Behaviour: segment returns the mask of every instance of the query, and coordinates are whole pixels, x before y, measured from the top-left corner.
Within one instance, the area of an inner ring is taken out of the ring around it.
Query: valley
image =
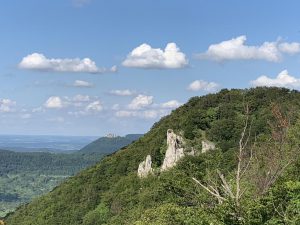
[[[17,152],[5,150],[0,150],[0,217],[4,217],[10,212],[14,211],[19,205],[29,202],[34,198],[49,192],[67,178],[74,175],[83,169],[93,165],[106,155],[111,153],[129,144],[141,136],[142,135],[130,135],[123,137],[116,137],[112,138],[102,137],[92,142],[85,146],[80,150],[70,150],[64,151],[61,149],[54,152],[44,151],[42,149],[31,152]],[[34,137],[35,141],[30,147],[36,149],[44,143],[45,139],[38,140],[38,137]],[[78,140],[76,142],[73,136],[74,143],[70,142],[68,146],[78,145]],[[21,140],[17,144],[21,145],[22,144]],[[67,138],[59,138],[64,140]],[[70,137],[66,139],[70,141]],[[5,144],[7,145],[7,139]]]

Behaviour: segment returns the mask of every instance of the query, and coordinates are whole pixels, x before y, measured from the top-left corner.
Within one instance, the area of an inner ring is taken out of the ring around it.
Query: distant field
[[[0,136],[0,145],[10,147],[0,147],[0,218],[15,210],[20,205],[29,202],[34,198],[46,193],[50,191],[68,177],[73,175],[85,168],[95,164],[104,156],[113,152],[129,144],[140,137],[140,134],[131,134],[124,137],[116,137],[112,138],[102,137],[97,139],[94,137],[78,137],[38,136]]]
[[[59,151],[67,151],[78,150],[82,148],[98,138],[94,136],[54,136],[42,135],[38,136],[32,135],[0,135],[0,149],[4,149],[9,150],[23,152],[46,151],[56,152]]]

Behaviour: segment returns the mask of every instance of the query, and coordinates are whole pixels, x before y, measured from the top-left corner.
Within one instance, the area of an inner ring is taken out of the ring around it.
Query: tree
[[[225,201],[230,202],[234,202],[235,212],[239,212],[240,203],[241,199],[247,188],[246,187],[242,187],[241,182],[242,179],[248,170],[253,156],[252,151],[252,147],[250,148],[250,152],[246,150],[249,143],[251,131],[251,121],[249,124],[249,108],[248,103],[245,107],[245,113],[246,119],[245,117],[244,127],[241,134],[239,142],[239,147],[237,155],[237,167],[235,177],[235,184],[231,186],[224,176],[218,169],[217,173],[221,183],[221,187],[216,186],[216,184],[209,184],[205,185],[195,178],[191,178],[205,190],[218,200],[219,204],[221,204]],[[239,220],[243,220],[240,214],[238,215],[233,215]]]

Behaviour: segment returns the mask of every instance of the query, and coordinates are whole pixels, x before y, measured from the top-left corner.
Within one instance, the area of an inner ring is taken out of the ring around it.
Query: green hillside
[[[86,225],[111,224],[163,225],[190,224],[225,224],[229,225],[242,224],[300,224],[300,162],[299,158],[300,132],[300,93],[286,89],[274,88],[257,88],[248,90],[223,90],[216,94],[193,98],[186,104],[177,109],[154,125],[151,130],[136,142],[104,158],[94,166],[81,172],[74,177],[68,179],[50,193],[34,200],[29,204],[19,207],[17,211],[6,218],[7,225],[71,225],[82,224]],[[175,133],[183,135],[186,148],[200,151],[202,140],[209,140],[215,143],[217,149],[191,156],[186,156],[174,167],[166,171],[160,172],[167,148],[166,135],[168,129],[173,129]],[[137,168],[147,155],[151,155],[154,174],[142,179],[137,176]]]
[[[0,218],[4,216],[9,212],[14,211],[15,208],[21,204],[27,203],[36,197],[49,192],[56,186],[68,177],[72,176],[83,169],[93,165],[97,162],[104,156],[113,152],[139,138],[142,135],[133,135],[135,134],[123,137],[113,138],[100,138],[94,142],[88,145],[79,151],[72,153],[60,153],[38,152],[16,152],[4,150],[0,150]],[[94,146],[95,142],[97,145],[96,149]]]
[[[77,152],[80,154],[80,153],[84,154],[89,153],[97,153],[102,152],[100,153],[106,154],[111,153],[121,148],[130,144],[134,141],[138,139],[143,135],[140,134],[129,134],[124,137],[119,136],[111,138],[107,137],[102,137],[89,144]]]

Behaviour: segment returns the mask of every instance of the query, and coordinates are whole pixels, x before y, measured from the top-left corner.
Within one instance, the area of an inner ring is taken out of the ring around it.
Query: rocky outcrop
[[[177,135],[170,129],[168,129],[167,134],[167,149],[163,163],[162,168],[161,166],[161,171],[167,170],[167,169],[172,167],[175,166],[179,159],[180,159],[185,156],[184,149],[184,144],[185,144],[183,139],[181,136]]]
[[[141,178],[145,177],[152,173],[153,171],[152,167],[152,163],[151,156],[149,155],[147,155],[146,159],[144,160],[146,161],[144,161],[139,164],[138,171],[138,176]]]
[[[180,159],[187,155],[195,156],[195,155],[200,152],[198,151],[192,147],[188,148],[186,148],[184,139],[179,135],[175,134],[173,130],[168,128],[167,133],[167,149],[166,151],[164,160],[162,165],[160,171],[164,171],[171,168],[175,166]],[[150,174],[153,173],[151,157],[150,155],[147,155],[146,159],[142,162],[139,164],[138,171],[138,176],[141,178],[146,177]],[[202,143],[202,153],[215,149],[215,144],[212,142],[207,140],[203,140]]]
[[[202,151],[200,152],[204,153],[208,151],[216,149],[215,148],[215,144],[213,142],[206,140],[204,141],[202,141]]]

